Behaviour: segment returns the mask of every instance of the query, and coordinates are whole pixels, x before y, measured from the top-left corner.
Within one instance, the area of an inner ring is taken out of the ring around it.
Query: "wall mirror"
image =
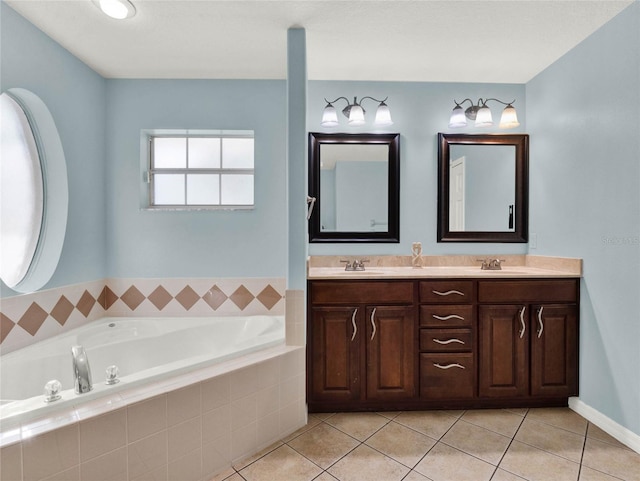
[[[449,134],[439,133],[438,142],[438,242],[527,242],[528,232],[528,145],[529,139],[527,134]]]
[[[0,246],[0,279],[15,292],[28,293],[40,289],[50,280],[57,266],[63,246],[67,221],[68,199],[66,162],[59,135],[50,112],[42,100],[35,93],[19,88],[12,88],[0,95],[0,114],[2,121],[0,148]]]
[[[309,220],[309,242],[368,242],[399,243],[399,150],[400,134],[353,134],[309,133],[309,196],[316,199]]]

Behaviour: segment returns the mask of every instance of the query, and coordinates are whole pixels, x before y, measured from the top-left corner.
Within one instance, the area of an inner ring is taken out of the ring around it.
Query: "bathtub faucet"
[[[71,348],[72,354],[72,360],[74,381],[74,385],[76,394],[86,393],[92,390],[92,380],[90,367],[88,358],[84,348],[78,345]]]

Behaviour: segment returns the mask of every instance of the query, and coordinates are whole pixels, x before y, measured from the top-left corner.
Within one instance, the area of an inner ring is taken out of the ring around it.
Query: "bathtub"
[[[124,390],[141,389],[145,384],[167,379],[243,356],[254,352],[285,344],[285,325],[283,316],[249,316],[245,317],[196,318],[105,318],[0,357],[0,423],[2,431],[33,419],[40,418],[60,409],[74,407]],[[74,344],[85,347],[92,373],[93,391],[83,394],[75,394],[72,367],[71,348]],[[62,383],[61,399],[45,404],[43,392],[46,382],[56,379]],[[118,366],[121,381],[113,385],[105,384],[107,366]]]

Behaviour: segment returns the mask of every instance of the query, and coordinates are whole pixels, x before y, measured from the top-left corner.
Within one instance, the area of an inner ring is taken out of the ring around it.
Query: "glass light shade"
[[[391,118],[390,111],[389,107],[383,102],[381,102],[376,111],[375,119],[374,123],[377,125],[392,125],[393,123]]]
[[[322,127],[334,127],[338,125],[338,119],[337,112],[335,108],[332,104],[326,104],[328,105],[324,108],[321,123]]]
[[[516,127],[520,125],[519,121],[518,123],[516,109],[510,104],[503,110],[499,126],[506,129]]]
[[[135,7],[127,0],[94,0],[102,12],[114,19],[126,19],[134,16],[136,12]]]
[[[489,126],[493,125],[491,110],[485,105],[484,105],[478,110],[475,123],[475,127],[482,127]]]
[[[349,114],[349,119],[348,121],[350,125],[362,125],[365,123],[364,114],[364,109],[359,105],[355,104],[351,106]]]
[[[467,122],[464,110],[460,105],[456,105],[451,114],[449,125],[450,128],[457,128],[466,126]]]

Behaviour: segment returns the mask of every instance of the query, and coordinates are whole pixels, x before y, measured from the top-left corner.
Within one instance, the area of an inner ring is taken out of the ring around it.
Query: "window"
[[[223,135],[149,135],[149,163],[150,207],[184,208],[252,208],[254,204],[254,139],[252,134]]]

